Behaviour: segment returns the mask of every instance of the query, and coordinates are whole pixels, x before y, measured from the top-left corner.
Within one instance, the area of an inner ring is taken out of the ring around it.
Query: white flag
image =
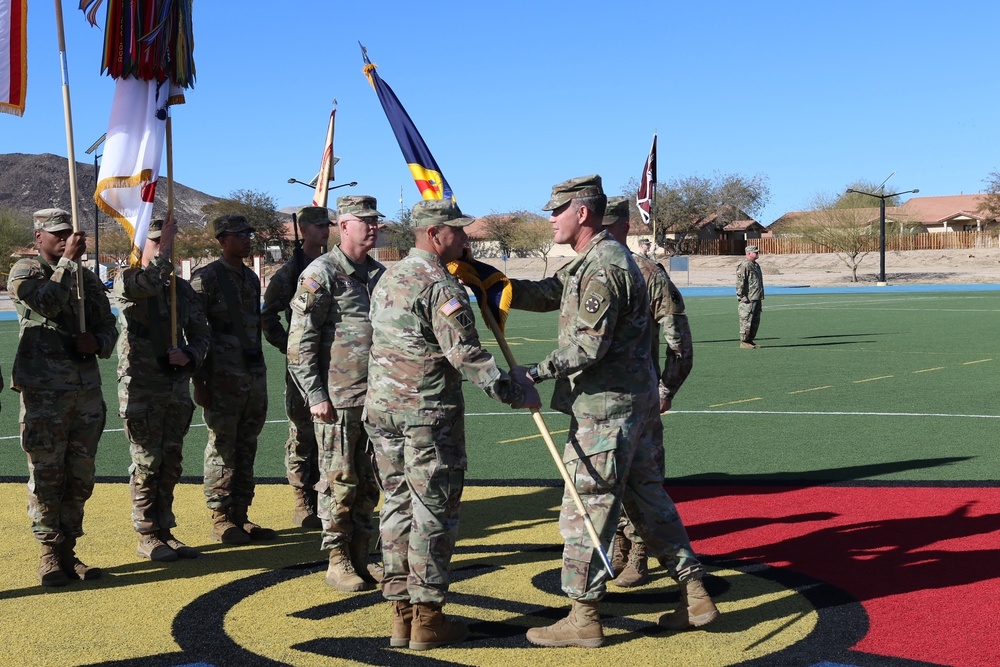
[[[172,88],[169,82],[146,81],[129,77],[117,80],[99,177],[94,198],[101,210],[122,225],[132,241],[131,263],[136,266],[141,259],[153,210],[155,194],[165,140],[165,128],[169,105],[184,102],[181,88]]]

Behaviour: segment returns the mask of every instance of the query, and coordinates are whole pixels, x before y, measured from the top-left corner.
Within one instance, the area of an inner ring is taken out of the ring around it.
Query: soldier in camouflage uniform
[[[272,275],[264,294],[264,301],[261,311],[261,322],[264,336],[269,343],[286,355],[289,333],[279,318],[283,312],[290,328],[292,314],[290,303],[298,287],[300,275],[308,265],[325,251],[331,224],[325,208],[309,207],[299,211],[295,221],[302,235],[302,245],[294,250],[292,258]],[[294,494],[292,524],[309,529],[318,529],[322,527],[317,512],[317,496],[314,487],[319,478],[317,443],[310,411],[301,393],[286,368],[285,379],[285,408],[289,423],[289,435],[285,447],[285,463],[287,478]],[[318,213],[303,215],[303,210],[314,210]]]
[[[764,295],[762,272],[757,260],[759,256],[759,250],[757,246],[751,245],[746,247],[746,259],[740,262],[737,270],[736,283],[736,294],[739,303],[738,308],[740,323],[740,347],[744,349],[753,349],[761,347],[754,342],[758,330]]]
[[[448,570],[458,529],[459,507],[467,464],[464,431],[463,377],[497,400],[515,407],[538,407],[541,401],[528,381],[518,385],[480,344],[467,291],[449,274],[445,264],[460,257],[467,239],[464,227],[472,222],[451,200],[424,200],[413,206],[412,217],[416,248],[384,274],[372,296],[371,322],[374,329],[366,403],[366,426],[374,445],[385,497],[380,516],[385,573],[382,583],[384,597],[392,602],[391,646],[422,650],[461,640],[468,634],[465,624],[446,618],[441,611],[448,590]]]
[[[536,282],[513,280],[513,308],[541,311],[560,309],[558,348],[527,372],[533,382],[556,379],[552,407],[573,417],[563,458],[604,544],[612,540],[623,503],[656,554],[670,550],[664,529],[672,507],[662,489],[662,474],[652,470],[652,450],[642,431],[659,407],[651,351],[652,347],[649,300],[644,279],[631,254],[602,228],[606,202],[599,175],[574,178],[554,186],[548,205],[555,242],[569,244],[579,255],[551,279]],[[595,553],[569,493],[564,495],[559,527],[565,540],[562,587],[573,602],[569,616],[550,626],[528,630],[527,639],[536,645],[596,647],[604,643],[598,605],[605,592],[608,575]]]
[[[124,269],[116,278],[114,289],[122,332],[118,345],[119,416],[124,420],[125,432],[130,442],[130,480],[133,526],[139,534],[137,553],[140,557],[161,562],[198,557],[198,552],[175,538],[170,530],[177,526],[173,510],[174,490],[181,477],[183,440],[188,431],[194,408],[190,393],[190,376],[203,362],[208,350],[210,334],[201,303],[188,282],[175,276],[177,331],[170,335],[171,301],[170,277],[174,270],[170,252],[177,232],[177,222],[171,217],[166,221],[157,218],[150,223],[147,246],[140,267]]]
[[[253,230],[242,215],[224,215],[212,221],[214,232],[222,248],[222,257],[195,272],[190,285],[200,297],[211,331],[211,344],[208,359],[192,378],[195,402],[204,409],[204,419],[209,432],[204,461],[204,490],[212,517],[211,538],[224,544],[239,545],[254,540],[272,540],[276,533],[249,520],[248,511],[254,496],[254,467],[258,437],[266,419],[268,401],[265,364],[261,344],[259,279],[242,261],[250,256]]]
[[[73,578],[87,580],[100,577],[100,568],[86,566],[75,554],[76,541],[83,533],[84,505],[94,489],[95,457],[106,416],[97,357],[108,358],[114,349],[118,333],[103,285],[94,273],[83,268],[80,262],[86,243],[84,232],[74,232],[71,215],[62,209],[44,209],[33,214],[34,239],[39,252],[37,257],[18,260],[10,271],[8,289],[18,313],[20,326],[18,350],[14,362],[11,387],[21,395],[21,445],[29,460],[28,511],[35,539],[41,544],[42,555],[37,573],[42,586],[64,586]],[[83,303],[76,298],[78,272],[82,272]],[[80,332],[80,308],[84,314],[84,332]]]
[[[362,415],[367,388],[368,362],[373,330],[369,316],[371,294],[386,268],[367,254],[376,244],[380,213],[372,196],[347,196],[337,199],[340,244],[310,264],[303,274],[292,304],[292,322],[288,340],[288,369],[304,395],[315,426],[315,437],[319,445],[319,510],[322,521],[321,549],[329,552],[326,584],[349,593],[374,588],[376,581],[368,572],[368,548],[372,532],[371,519],[380,494],[371,460],[371,444],[363,426]],[[326,208],[308,207],[299,210],[298,219],[329,220]]]
[[[652,244],[650,240],[644,238],[639,241],[640,251],[639,255],[650,260],[654,260],[654,254],[652,251]]]
[[[659,507],[664,513],[656,518],[655,524],[639,530],[630,519],[627,511],[622,512],[615,538],[612,561],[618,574],[614,582],[621,587],[639,586],[648,580],[646,530],[657,530],[661,542],[668,544],[669,550],[659,556],[679,585],[681,602],[675,611],[660,618],[660,624],[671,629],[705,625],[718,617],[718,611],[700,582],[705,569],[695,556],[686,531],[674,504],[662,487],[665,472],[662,413],[670,409],[672,398],[690,372],[693,358],[692,339],[681,295],[662,266],[634,252],[634,258],[646,282],[651,311],[652,343],[651,351],[659,389],[659,408],[651,410],[638,442],[630,473],[630,484],[640,482],[647,486],[649,493],[659,496]],[[604,218],[604,225],[613,238],[625,245],[630,227],[628,198],[611,197]],[[659,373],[659,335],[661,327],[668,347],[663,374]],[[619,552],[628,560],[623,563],[614,563]]]

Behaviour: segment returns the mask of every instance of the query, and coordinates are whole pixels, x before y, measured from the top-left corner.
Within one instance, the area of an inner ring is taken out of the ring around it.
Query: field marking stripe
[[[790,395],[799,394],[810,392],[833,388],[832,384],[826,386],[822,386],[806,389],[792,391],[788,392]]]
[[[860,383],[864,383],[879,380],[885,379],[889,379],[895,377],[892,375],[887,375],[885,376],[881,376],[869,378],[861,380],[853,381],[854,384]]]
[[[963,365],[969,365],[982,363],[992,361],[994,360],[992,358],[988,358],[986,359],[982,359],[973,361],[963,362],[962,366]]]
[[[937,367],[931,368],[912,371],[913,374],[917,374],[935,371],[942,370],[946,368],[942,366],[943,367]]]
[[[757,415],[764,416],[769,415],[836,416],[875,416],[898,417],[934,417],[989,419],[1000,419],[1000,415],[964,414],[940,413],[914,413],[880,412],[814,411],[763,411],[741,410],[671,410],[668,414],[724,414]]]
[[[728,405],[732,405],[763,400],[763,397],[753,397],[755,398],[750,398],[718,404],[711,405],[708,407],[719,407]]]

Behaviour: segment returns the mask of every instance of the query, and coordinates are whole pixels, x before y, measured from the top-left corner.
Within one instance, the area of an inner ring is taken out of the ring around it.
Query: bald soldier
[[[101,569],[84,564],[74,553],[78,538],[83,535],[84,506],[94,490],[95,456],[106,418],[98,359],[112,355],[118,334],[108,298],[98,277],[79,263],[87,242],[83,232],[74,232],[71,214],[55,208],[36,211],[33,216],[34,238],[39,256],[18,260],[11,269],[8,288],[19,317],[19,340],[10,386],[21,395],[21,445],[28,458],[28,511],[34,537],[42,545],[38,576],[42,587],[64,586],[72,579],[90,580],[100,577]],[[82,272],[83,302],[77,299],[77,281]],[[82,331],[79,315],[83,313]]]
[[[324,253],[328,241],[331,223],[325,207],[304,207],[297,212],[295,220],[302,238],[301,247],[295,248],[291,258],[273,274],[265,290],[261,314],[261,323],[265,340],[286,355],[292,315],[291,302],[299,285],[300,275],[311,262]],[[289,434],[285,446],[285,461],[286,475],[294,496],[292,524],[309,529],[320,529],[321,523],[317,514],[317,496],[314,487],[320,477],[318,466],[318,450],[309,408],[286,366],[285,379],[285,411],[289,421]],[[289,328],[280,321],[283,313]]]
[[[448,571],[458,531],[459,509],[467,464],[464,423],[463,379],[483,390],[487,395],[514,408],[540,406],[538,395],[529,382],[518,383],[498,366],[493,356],[481,346],[467,292],[447,270],[447,263],[460,257],[468,238],[464,227],[472,222],[451,200],[424,200],[413,206],[411,221],[415,234],[415,247],[383,275],[372,296],[371,320],[373,329],[366,402],[366,426],[374,445],[385,498],[380,518],[384,566],[383,596],[391,602],[392,624],[390,646],[424,650],[459,641],[467,637],[467,626],[442,614],[448,590]]]
[[[363,427],[362,414],[368,386],[368,364],[373,331],[369,315],[372,293],[386,268],[367,254],[375,247],[380,216],[374,197],[351,195],[337,199],[340,243],[306,267],[291,303],[292,316],[288,342],[288,368],[311,415],[319,448],[319,476],[316,485],[322,530],[321,549],[329,552],[325,583],[341,591],[354,592],[373,588],[376,582],[367,569],[372,517],[379,493],[371,458],[371,443]],[[329,220],[326,208],[310,207],[299,210],[299,219]]]

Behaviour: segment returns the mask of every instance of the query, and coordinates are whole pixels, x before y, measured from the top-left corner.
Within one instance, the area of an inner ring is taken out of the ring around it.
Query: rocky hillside
[[[71,210],[71,204],[67,158],[51,154],[15,154],[0,154],[0,209],[6,208],[15,210],[29,215],[38,209],[55,207]],[[95,190],[96,181],[93,163],[77,162],[78,210],[80,227],[88,232],[94,229],[95,206],[92,196]],[[216,201],[220,198],[212,196],[175,182],[174,187],[175,213],[181,225],[199,222],[202,218],[201,208],[206,204]],[[167,188],[164,180],[160,182],[156,195],[156,213],[166,211]],[[101,218],[102,228],[112,222],[102,213]]]

